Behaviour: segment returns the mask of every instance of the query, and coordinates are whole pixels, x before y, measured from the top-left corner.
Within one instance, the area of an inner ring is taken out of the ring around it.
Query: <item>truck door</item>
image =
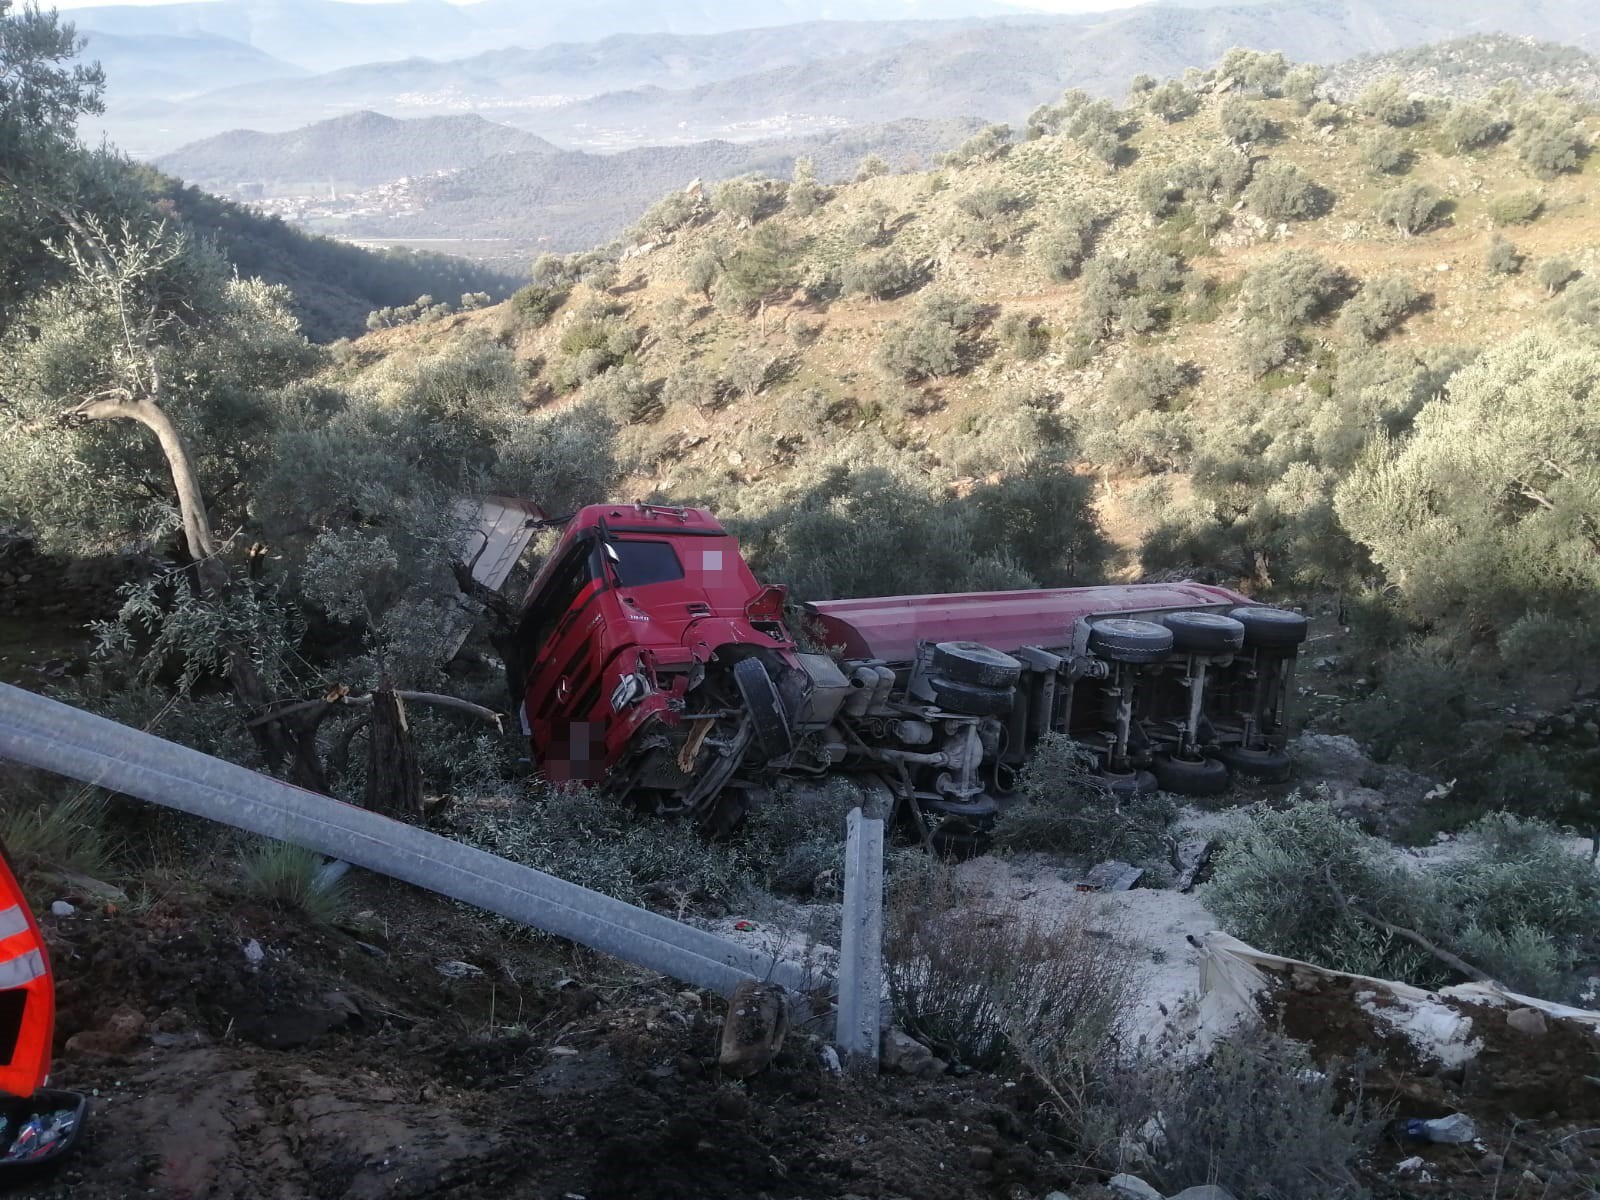
[[[603,646],[596,634],[603,618],[596,599],[605,586],[597,540],[588,537],[568,548],[545,588],[523,620],[522,642],[532,656],[524,703],[535,755],[547,778],[553,781],[575,780],[597,782],[605,773],[604,726],[593,714],[600,700]]]

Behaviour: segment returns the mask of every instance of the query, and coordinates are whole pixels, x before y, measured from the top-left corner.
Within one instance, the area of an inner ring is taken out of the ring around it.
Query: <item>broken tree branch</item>
[[[326,696],[294,703],[257,717],[247,723],[247,729],[290,718],[301,713],[338,704],[360,707],[371,707],[374,701],[371,693],[354,696],[339,691]],[[391,693],[406,703],[414,703],[464,712],[494,725],[500,732],[504,733],[504,715],[466,700],[442,694],[406,691],[396,691]]]
[[[1452,969],[1477,982],[1496,983],[1494,979],[1484,971],[1449,951],[1435,945],[1413,930],[1387,922],[1357,907],[1348,900],[1333,879],[1330,866],[1324,865],[1323,876],[1340,907],[1360,920],[1414,945],[1428,953]]]

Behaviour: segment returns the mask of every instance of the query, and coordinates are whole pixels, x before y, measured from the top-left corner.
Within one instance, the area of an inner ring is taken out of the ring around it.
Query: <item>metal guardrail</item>
[[[463,844],[286,783],[21,689],[0,683],[0,757],[296,845],[434,891],[697,986],[729,995],[744,978],[775,982],[799,999],[813,982],[798,965]]]

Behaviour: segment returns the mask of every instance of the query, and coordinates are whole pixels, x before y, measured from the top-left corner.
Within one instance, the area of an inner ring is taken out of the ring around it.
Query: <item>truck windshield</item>
[[[685,577],[685,572],[672,545],[665,542],[619,540],[610,543],[615,551],[614,566],[619,585],[626,588],[680,580]]]

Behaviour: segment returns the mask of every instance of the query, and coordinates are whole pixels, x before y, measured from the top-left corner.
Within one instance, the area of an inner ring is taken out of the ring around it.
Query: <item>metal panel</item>
[[[462,531],[458,543],[457,558],[470,564],[473,580],[496,592],[503,586],[536,532],[528,523],[539,516],[539,510],[529,502],[505,497],[490,497],[481,501],[457,500],[451,509]],[[479,609],[475,603],[466,603],[458,619],[447,658],[453,658],[465,643]]]

